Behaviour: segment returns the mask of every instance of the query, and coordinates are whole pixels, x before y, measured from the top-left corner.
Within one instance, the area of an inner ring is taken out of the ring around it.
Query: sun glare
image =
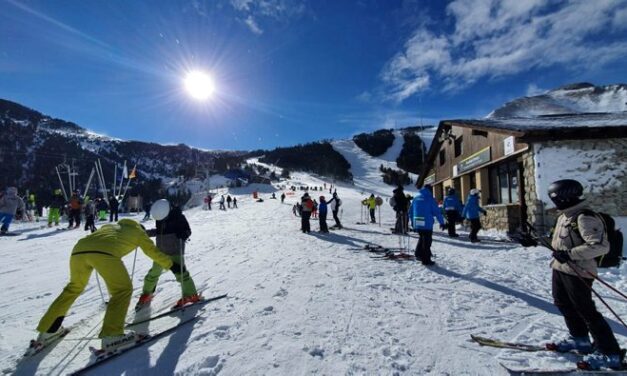
[[[190,71],[186,76],[184,80],[185,87],[189,95],[193,98],[197,100],[202,101],[209,99],[212,95],[215,89],[215,85],[213,79],[207,74],[201,71]]]

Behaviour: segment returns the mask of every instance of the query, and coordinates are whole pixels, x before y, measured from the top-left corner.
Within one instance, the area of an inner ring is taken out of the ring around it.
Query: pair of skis
[[[588,370],[575,367],[571,367],[560,369],[527,368],[519,369],[513,368],[501,363],[502,368],[505,368],[510,375],[530,376],[557,375],[581,374],[602,376],[603,375],[610,375],[627,374],[627,365],[623,365],[621,369]],[[489,338],[474,335],[470,335],[472,340],[482,346],[488,346],[497,348],[508,349],[531,352],[547,351],[552,352],[556,352],[549,349],[545,346],[502,341],[497,339]],[[571,354],[581,355],[580,353],[572,351]]]
[[[95,356],[95,360],[84,367],[75,371],[70,375],[80,375],[96,367],[129,351],[154,341],[175,331],[180,327],[196,321],[199,317],[195,315],[189,318],[184,319],[178,323],[164,330],[151,334],[140,336],[136,342],[130,346],[113,352],[104,352],[103,350],[92,347],[89,348],[93,355]],[[227,294],[217,296],[202,300],[198,302],[180,307],[176,307],[147,318],[127,324],[127,328],[158,319],[183,311],[190,308],[198,308],[208,303],[225,298],[229,295]],[[58,342],[70,332],[72,328],[64,328],[58,335],[51,339],[44,345],[37,345],[35,341],[31,341],[31,345],[25,354],[23,358],[29,358],[41,352],[52,345]]]

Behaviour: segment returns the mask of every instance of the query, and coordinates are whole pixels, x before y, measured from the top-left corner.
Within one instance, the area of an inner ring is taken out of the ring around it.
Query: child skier
[[[173,263],[181,265],[181,273],[175,273],[176,280],[180,282],[182,289],[182,298],[177,301],[175,307],[179,307],[191,303],[198,302],[201,298],[189,273],[185,266],[184,259],[185,242],[191,234],[191,230],[187,221],[179,207],[170,207],[170,203],[166,199],[162,199],[155,202],[151,209],[151,214],[156,221],[156,229],[148,230],[147,233],[151,236],[156,236],[156,241],[157,247],[171,259]],[[136,310],[140,309],[151,302],[160,276],[164,267],[155,261],[152,267],[146,275],[144,280],[143,291],[136,306]]]
[[[152,259],[165,269],[169,269],[176,273],[180,273],[181,265],[173,263],[169,257],[157,249],[138,222],[128,219],[122,219],[116,224],[109,224],[79,240],[73,249],[70,259],[70,281],[48,309],[37,326],[38,336],[31,344],[31,348],[37,349],[45,346],[65,332],[61,325],[69,309],[85,288],[94,269],[101,275],[107,287],[110,297],[99,336],[102,340],[102,349],[108,352],[135,344],[138,338],[134,332],[124,333],[124,323],[132,293],[132,283],[121,259],[139,246],[148,257]]]

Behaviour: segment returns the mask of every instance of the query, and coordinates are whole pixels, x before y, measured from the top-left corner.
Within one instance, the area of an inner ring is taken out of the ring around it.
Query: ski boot
[[[103,337],[101,341],[101,345],[102,347],[101,351],[105,353],[113,353],[120,350],[130,347],[134,345],[144,337],[143,335],[139,335],[133,331],[129,331],[124,334],[116,336],[111,336]]]
[[[577,362],[577,368],[584,370],[598,370],[602,368],[621,369],[623,366],[621,358],[621,354],[604,354],[596,351],[586,356],[585,355],[582,361]]]
[[[559,352],[563,352],[576,351],[580,353],[585,354],[589,353],[593,351],[593,347],[588,337],[574,337],[570,336],[556,343],[547,343],[545,346],[547,350]]]
[[[138,301],[135,307],[135,311],[138,311],[150,304],[153,298],[153,294],[145,294],[145,293],[140,296]]]
[[[202,298],[199,294],[195,294],[190,296],[189,296],[179,299],[173,308],[175,309],[179,309],[184,307],[184,306],[193,304],[198,302],[202,300]]]
[[[46,347],[60,338],[64,337],[69,331],[69,330],[61,326],[56,332],[50,333],[44,332],[40,332],[36,340],[31,340],[30,344],[25,356],[33,355],[44,349]]]

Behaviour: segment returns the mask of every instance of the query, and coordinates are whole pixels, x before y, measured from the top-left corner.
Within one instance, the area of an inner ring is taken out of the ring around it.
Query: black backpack
[[[610,247],[609,253],[595,258],[598,266],[603,268],[612,267],[618,267],[623,258],[622,252],[623,248],[623,234],[615,225],[615,220],[609,215],[605,213],[591,211],[586,209],[582,211],[579,215],[590,215],[599,217],[604,225]],[[576,227],[575,230],[581,239],[581,235]]]

